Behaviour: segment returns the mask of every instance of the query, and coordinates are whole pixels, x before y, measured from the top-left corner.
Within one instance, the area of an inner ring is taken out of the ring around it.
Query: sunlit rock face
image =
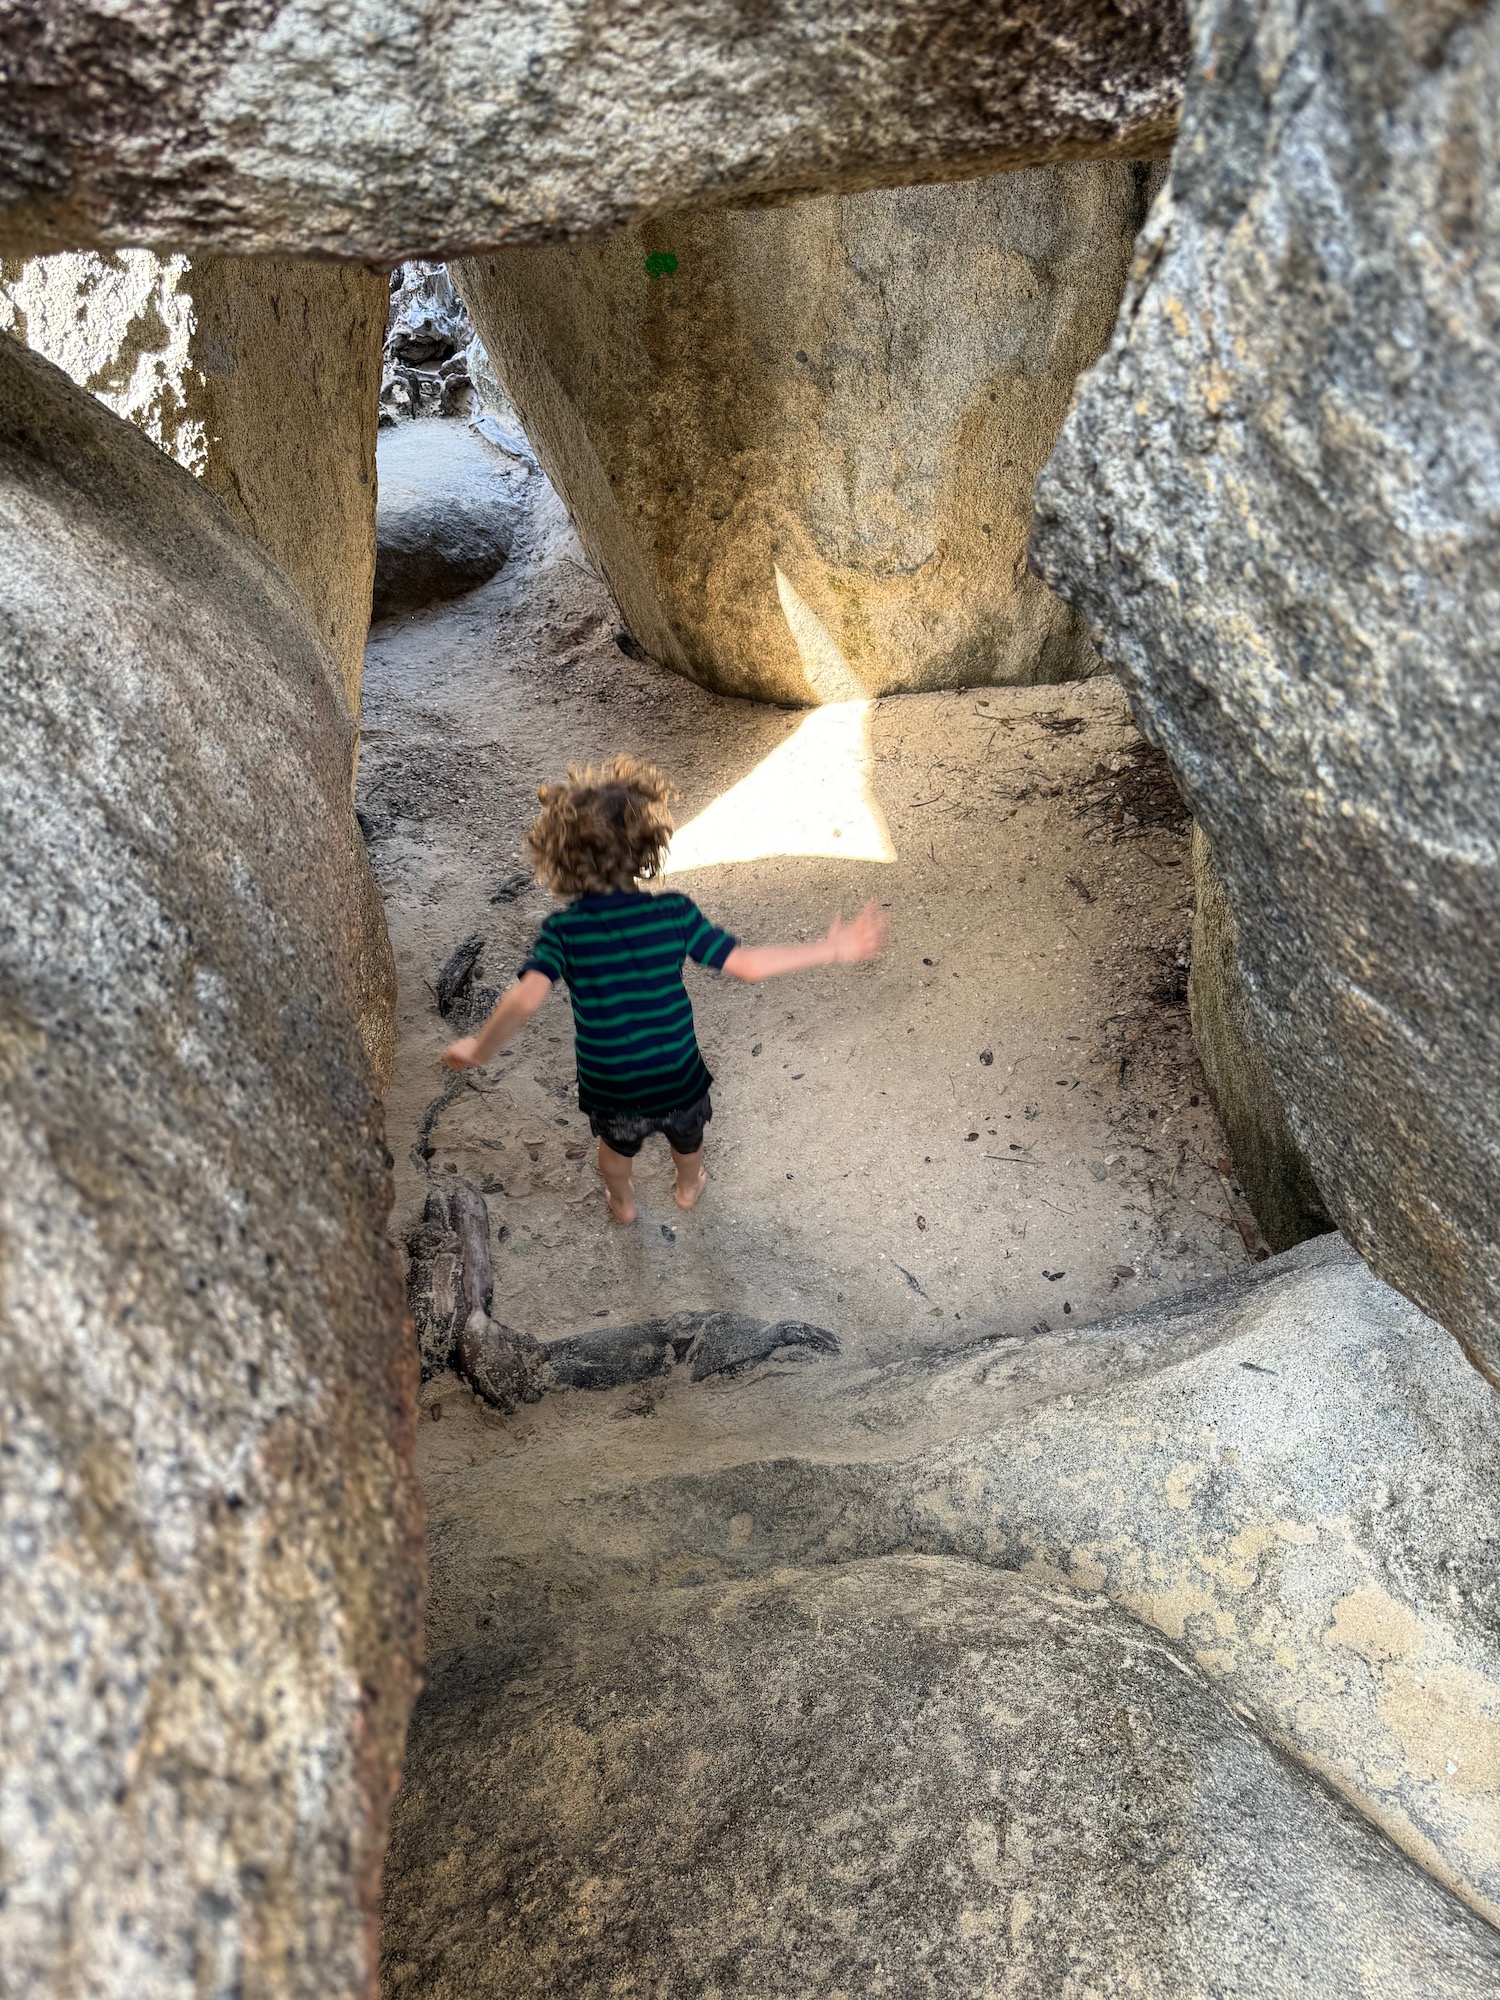
[[[973,183],[829,198],[778,210],[681,215],[594,244],[508,252],[454,268],[494,367],[639,642],[657,659],[720,691],[791,702],[842,701],[895,690],[1078,678],[1098,668],[1081,619],[1025,570],[1031,487],[1064,418],[1077,376],[1104,349],[1155,173],[1148,167],[1094,161],[1005,174]]]
[[[0,325],[57,364],[209,485],[293,579],[339,666],[356,712],[375,563],[375,441],[388,287],[379,274],[360,268],[276,260],[164,257],[137,248],[109,255],[69,254],[0,264]]]
[[[1038,490],[1037,550],[1045,576],[1086,612],[1107,660],[1124,677],[1145,726],[1164,746],[1213,845],[1237,929],[1249,1018],[1269,1056],[1294,1134],[1339,1225],[1381,1274],[1459,1335],[1486,1367],[1500,1368],[1500,787],[1500,5],[1393,10],[1360,0],[1323,0],[1297,10],[1206,0],[1196,14],[1198,59],[1169,190],[1153,213],[1111,352],[1090,379]]]
[[[654,210],[754,194],[794,195],[969,175],[1061,158],[1158,156],[1171,143],[1187,49],[1183,0],[792,0],[753,10],[733,0],[653,0],[635,7],[600,7],[587,0],[479,0],[460,9],[421,0],[394,14],[374,0],[327,8],[269,0],[229,9],[21,0],[6,15],[6,104],[0,135],[0,252],[145,245],[177,250],[326,255],[394,262],[614,226]]]
[[[408,1432],[416,1375],[394,1251],[383,1233],[391,1186],[375,1086],[390,1053],[393,966],[350,800],[352,724],[334,666],[286,578],[203,486],[40,357],[0,337],[0,1521],[0,1987],[33,2000],[201,2000],[205,1994],[365,2000],[373,1993],[374,1909],[385,1823],[421,1646],[422,1549]]]

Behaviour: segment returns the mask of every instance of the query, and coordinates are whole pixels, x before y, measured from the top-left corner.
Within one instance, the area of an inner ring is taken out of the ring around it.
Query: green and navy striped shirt
[[[739,940],[708,922],[690,898],[675,892],[656,894],[632,890],[586,894],[546,919],[521,972],[536,971],[567,984],[574,1013],[579,1099],[582,1110],[658,1116],[693,1105],[713,1083],[697,1044],[691,1004],[681,976],[685,957],[720,971]]]

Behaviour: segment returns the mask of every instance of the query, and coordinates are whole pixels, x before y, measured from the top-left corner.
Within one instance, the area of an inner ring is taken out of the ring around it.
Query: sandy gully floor
[[[376,627],[368,645],[360,795],[400,976],[397,1073],[387,1110],[404,1233],[433,1183],[457,1172],[486,1191],[495,1232],[496,1316],[541,1338],[705,1305],[821,1323],[863,1364],[988,1335],[1064,1329],[1191,1287],[1243,1264],[1257,1245],[1193,1056],[1183,992],[1192,900],[1184,817],[1113,684],[907,696],[798,714],[716,697],[618,649],[618,618],[540,473],[516,474],[530,509],[512,560],[495,581],[455,603]],[[466,934],[484,936],[483,980],[504,986],[550,902],[521,876],[520,846],[540,780],[619,749],[658,761],[682,788],[672,882],[749,942],[809,937],[871,895],[891,909],[892,946],[878,967],[808,974],[750,989],[688,968],[701,1043],[716,1078],[707,1196],[690,1216],[674,1208],[665,1146],[651,1142],[638,1165],[639,1225],[626,1231],[607,1222],[587,1128],[572,1094],[571,1014],[559,993],[508,1053],[469,1079],[448,1079],[437,1059],[450,1034],[433,1001],[436,972]]]

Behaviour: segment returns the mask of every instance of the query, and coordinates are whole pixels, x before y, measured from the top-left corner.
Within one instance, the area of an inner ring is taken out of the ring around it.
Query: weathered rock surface
[[[525,469],[465,423],[403,425],[381,431],[378,448],[379,496],[373,615],[381,619],[463,594],[491,578],[504,564],[512,545],[518,513],[517,490]]]
[[[1293,1138],[1274,1077],[1254,1034],[1239,966],[1235,925],[1207,837],[1195,826],[1192,847],[1195,895],[1189,992],[1193,1037],[1214,1106],[1230,1145],[1235,1170],[1264,1237],[1274,1251],[1284,1250],[1331,1227],[1308,1164]]]
[[[491,1989],[515,1996],[787,1994],[1147,1994],[1190,2000],[1214,1991],[1250,1996],[1489,1996],[1500,1978],[1500,1940],[1313,1779],[1244,1726],[1201,1675],[1124,1614],[955,1560],[908,1554],[823,1572],[637,1596],[591,1626],[560,1616],[525,1645],[479,1642],[442,1666],[421,1705],[412,1745],[413,1777],[395,1844],[384,1992],[436,2000]]]
[[[483,1193],[461,1180],[449,1190],[429,1193],[420,1223],[408,1235],[407,1289],[424,1379],[451,1366],[459,1339],[473,1314],[488,1315],[493,1303],[493,1269],[489,1246],[489,1216]]]
[[[380,422],[384,427],[409,417],[471,417],[478,413],[480,398],[474,375],[488,380],[488,366],[444,263],[412,259],[396,267],[390,275],[390,299],[383,351]]]
[[[456,265],[454,275],[496,371],[639,644],[660,661],[720,691],[794,703],[941,686],[1076,679],[1099,668],[1080,619],[1025,570],[1031,487],[1066,414],[1077,376],[1105,348],[1155,170],[1095,161],[1000,175],[976,182],[830,198],[772,211],[679,215],[597,243],[516,251]]]
[[[1500,1403],[1447,1337],[1329,1237],[1190,1301],[1063,1337],[1001,1341],[857,1375],[832,1366],[718,1389],[710,1437],[669,1390],[650,1426],[588,1421],[596,1399],[536,1444],[535,1421],[499,1440],[446,1396],[441,1446],[452,1455],[434,1520],[436,1669],[418,1707],[387,1872],[387,1994],[823,1991],[1052,1994],[1068,1978],[1099,1993],[1429,1996],[1490,1991],[1500,1973],[1494,1916],[1500,1884],[1499,1600],[1490,1494],[1500,1470]]]
[[[424,1380],[451,1368],[487,1402],[507,1413],[553,1389],[604,1390],[666,1380],[677,1365],[688,1368],[694,1383],[733,1374],[783,1351],[838,1354],[839,1342],[830,1331],[801,1321],[770,1321],[723,1310],[678,1311],[642,1324],[599,1327],[542,1342],[493,1319],[494,1281],[488,1209],[483,1192],[460,1180],[428,1195],[421,1220],[408,1236],[407,1288]]]
[[[415,1367],[403,1329],[400,1273],[383,1231],[391,1190],[375,1081],[390,1052],[392,964],[350,800],[352,725],[333,663],[284,575],[203,487],[39,356],[0,342],[0,1313],[0,1988],[32,2000],[200,2000],[204,1994],[369,2000],[383,1831],[421,1650],[422,1518],[409,1458]]]
[[[800,0],[750,19],[734,0],[670,0],[604,13],[580,0],[483,0],[456,19],[432,0],[419,0],[396,24],[373,0],[333,10],[274,4],[223,12],[82,0],[63,11],[43,0],[18,0],[7,20],[7,100],[0,140],[0,248],[9,253],[140,244],[199,252],[325,254],[387,263],[599,228],[693,201],[926,181],[1063,158],[1153,155],[1171,143],[1188,45],[1182,0],[956,0],[936,9],[905,0]]]
[[[134,248],[110,256],[62,255],[0,265],[0,325],[54,362],[206,483],[293,579],[342,672],[349,701],[357,713],[375,558],[375,433],[387,288],[379,274],[359,268],[268,259],[159,257]]]
[[[1158,203],[1111,351],[1090,379],[1039,488],[1036,548],[1046,577],[1083,610],[1149,732],[1163,744],[1212,843],[1236,926],[1248,1008],[1299,1143],[1338,1224],[1382,1275],[1455,1332],[1484,1367],[1500,1369],[1500,685],[1495,666],[1500,543],[1500,6],[1391,10],[1358,0],[1323,0],[1297,11],[1212,2],[1196,12],[1199,55],[1168,198]]]

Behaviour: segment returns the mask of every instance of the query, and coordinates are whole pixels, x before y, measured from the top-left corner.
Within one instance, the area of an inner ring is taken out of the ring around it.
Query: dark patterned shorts
[[[707,1092],[693,1104],[664,1114],[651,1115],[589,1111],[591,1132],[622,1157],[635,1158],[646,1138],[657,1133],[663,1134],[674,1151],[683,1155],[693,1154],[702,1147],[705,1127],[712,1117],[711,1097]]]

